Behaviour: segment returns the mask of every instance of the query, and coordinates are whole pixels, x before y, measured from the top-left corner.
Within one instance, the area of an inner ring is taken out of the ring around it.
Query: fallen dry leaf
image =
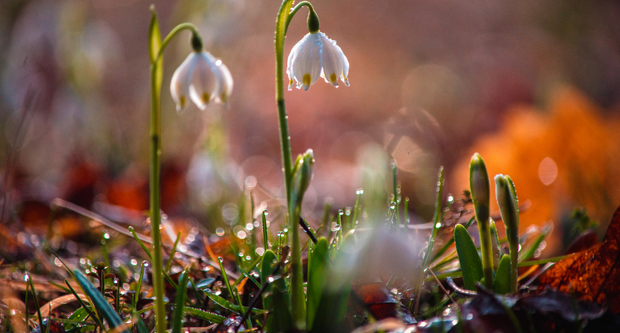
[[[540,277],[541,284],[566,293],[574,293],[582,299],[607,304],[613,313],[620,313],[620,206],[615,212],[605,236],[603,242],[587,250],[579,252],[568,258],[561,260]]]

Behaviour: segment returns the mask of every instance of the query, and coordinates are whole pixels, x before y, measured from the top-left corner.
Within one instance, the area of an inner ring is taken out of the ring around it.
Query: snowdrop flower
[[[203,51],[193,51],[175,71],[172,77],[170,90],[172,97],[176,104],[177,113],[181,111],[188,105],[188,96],[203,111],[211,100],[221,104],[227,105],[228,99],[232,91],[233,83],[231,73],[221,60],[215,58],[209,52]]]
[[[306,90],[315,83],[319,76],[325,79],[326,82],[338,88],[338,78],[347,86],[349,86],[348,75],[349,67],[349,63],[345,55],[335,41],[330,39],[323,33],[317,30],[306,35],[294,46],[288,58],[287,67],[287,73],[289,77],[289,91],[293,86],[293,79],[295,79],[297,89],[302,88]]]

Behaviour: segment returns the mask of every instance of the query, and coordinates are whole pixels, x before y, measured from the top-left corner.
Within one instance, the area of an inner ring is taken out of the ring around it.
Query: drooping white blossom
[[[221,60],[215,58],[210,53],[205,51],[197,52],[193,51],[175,71],[172,77],[170,89],[172,97],[176,104],[177,113],[181,111],[188,105],[188,99],[190,99],[203,111],[211,101],[226,105],[229,97],[232,92],[233,84],[231,73]]]
[[[337,80],[339,79],[347,86],[349,86],[348,76],[349,66],[348,60],[340,48],[334,40],[328,38],[324,33],[318,31],[306,35],[294,46],[288,58],[287,67],[287,73],[289,77],[289,90],[291,90],[295,81],[297,88],[307,90],[311,85],[315,83],[319,76],[325,79],[326,83],[330,83],[335,87],[339,86]]]

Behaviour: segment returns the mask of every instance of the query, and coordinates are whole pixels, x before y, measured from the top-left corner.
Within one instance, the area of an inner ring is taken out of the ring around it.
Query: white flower
[[[233,81],[229,70],[221,61],[205,51],[199,52],[193,51],[175,71],[172,77],[170,90],[172,97],[176,104],[177,113],[181,111],[188,105],[188,96],[203,111],[212,99],[216,102],[226,105],[233,88]]]
[[[293,86],[293,79],[294,77],[298,89],[302,87],[306,90],[315,83],[319,76],[323,77],[326,82],[330,83],[336,87],[338,86],[337,79],[339,78],[347,86],[349,86],[348,76],[349,66],[348,60],[340,48],[335,41],[330,39],[323,33],[318,31],[306,35],[294,46],[288,58],[287,67],[287,73],[289,77],[289,91]]]

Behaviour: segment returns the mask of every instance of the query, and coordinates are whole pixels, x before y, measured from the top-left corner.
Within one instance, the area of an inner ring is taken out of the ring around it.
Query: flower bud
[[[493,255],[489,210],[490,187],[488,175],[485,163],[480,155],[477,153],[473,155],[470,166],[470,188],[476,217],[478,225],[482,260],[485,282],[485,286],[490,290],[493,286]]]
[[[470,188],[476,216],[479,223],[488,223],[489,215],[490,189],[490,183],[485,163],[481,155],[477,153],[473,155],[470,166]]]
[[[291,203],[293,207],[300,210],[304,194],[308,187],[313,175],[314,158],[312,149],[308,149],[303,155],[299,155],[294,166],[292,176],[292,182]]]
[[[518,201],[514,184],[509,176],[499,174],[495,176],[496,192],[496,197],[502,219],[504,223],[508,240],[511,260],[511,292],[517,292],[518,260],[519,236],[519,216]]]

